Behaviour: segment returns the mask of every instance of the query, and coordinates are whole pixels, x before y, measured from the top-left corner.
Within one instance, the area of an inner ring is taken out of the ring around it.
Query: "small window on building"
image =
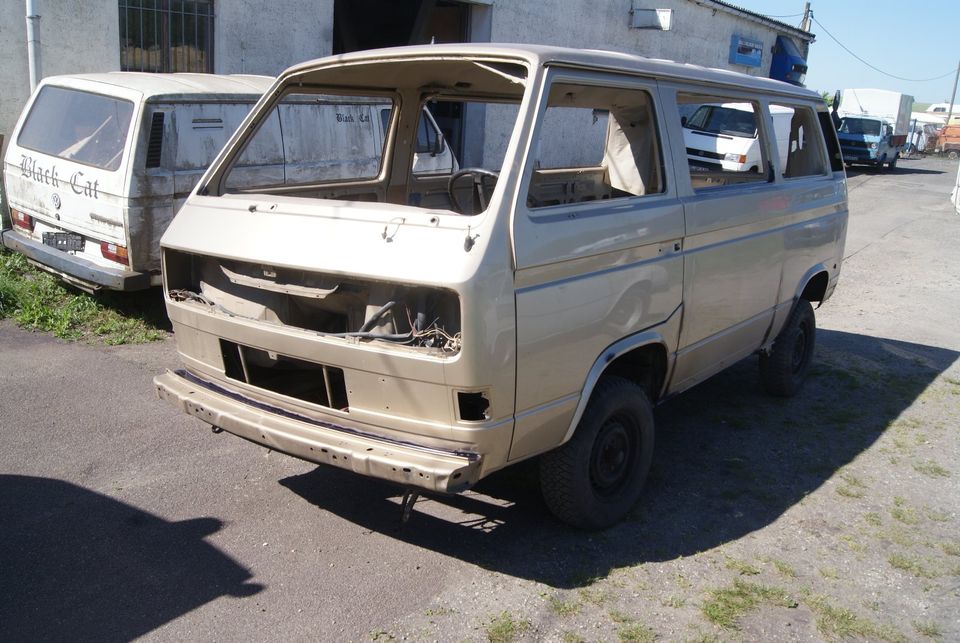
[[[680,93],[677,99],[682,117],[684,140],[693,189],[708,189],[770,180],[772,176],[765,170],[768,166],[766,155],[767,147],[764,143],[758,123],[759,104],[722,97]]]
[[[664,192],[662,161],[652,102],[648,93],[641,90],[557,83],[551,87],[549,101],[532,151],[533,167],[527,198],[528,207],[537,208],[566,204],[649,195]]]
[[[169,72],[192,72],[213,73],[213,23],[214,13],[212,0],[119,0],[120,63],[122,71]]]
[[[770,109],[778,151],[780,172],[783,177],[788,179],[825,174],[824,148],[818,120],[813,110],[807,107],[771,104]]]

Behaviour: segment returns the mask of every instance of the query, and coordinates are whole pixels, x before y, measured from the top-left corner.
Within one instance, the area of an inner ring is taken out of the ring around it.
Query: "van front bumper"
[[[69,283],[88,291],[99,290],[104,288],[121,291],[145,290],[151,286],[151,274],[111,268],[98,265],[84,258],[69,254],[18,233],[14,228],[2,231],[2,241],[4,246],[25,256],[41,268],[57,275]]]
[[[481,454],[465,451],[443,450],[377,436],[345,426],[313,419],[256,401],[207,381],[184,369],[157,376],[154,380],[159,398],[170,401],[184,411],[215,427],[278,451],[306,460],[350,470],[360,474],[437,492],[454,493],[466,490],[480,478]]]

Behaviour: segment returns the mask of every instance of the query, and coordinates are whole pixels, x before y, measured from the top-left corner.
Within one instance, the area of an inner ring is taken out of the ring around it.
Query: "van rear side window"
[[[732,98],[680,93],[677,98],[683,124],[684,144],[693,187],[698,190],[736,185],[749,182],[759,182],[772,180],[767,171],[766,145],[761,134],[758,116],[760,112],[758,104]]]
[[[339,96],[326,94],[291,94],[283,98],[263,119],[253,137],[248,140],[225,179],[227,191],[253,191],[270,187],[318,184],[337,181],[355,181],[375,178],[379,175],[383,156],[383,133],[381,129],[381,112],[387,111],[387,122],[394,106],[388,97]]]
[[[771,112],[774,116],[774,128],[777,133],[777,143],[780,160],[780,172],[785,179],[826,174],[826,168],[823,141],[816,116],[811,108],[791,105],[771,104]],[[781,130],[785,137],[781,135]]]
[[[134,106],[130,101],[61,87],[47,85],[41,89],[31,108],[17,141],[19,146],[45,154],[111,171],[119,168],[128,134]]]

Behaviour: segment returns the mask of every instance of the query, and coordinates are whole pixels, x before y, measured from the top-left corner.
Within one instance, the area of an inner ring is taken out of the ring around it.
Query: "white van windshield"
[[[41,89],[25,121],[17,142],[22,147],[45,154],[112,171],[119,168],[129,129],[134,105],[128,101],[87,92],[48,85]]]
[[[842,118],[838,132],[846,134],[879,136],[881,132],[881,122],[877,120],[857,118]]]
[[[752,111],[727,106],[709,105],[701,105],[685,124],[687,128],[713,133],[736,136],[755,137],[757,132],[756,123]]]

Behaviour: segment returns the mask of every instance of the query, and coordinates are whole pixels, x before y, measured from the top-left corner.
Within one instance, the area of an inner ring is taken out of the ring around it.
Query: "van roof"
[[[308,61],[289,68],[281,76],[287,76],[345,63],[375,62],[390,59],[443,57],[447,58],[496,57],[515,58],[534,66],[556,65],[648,75],[658,77],[731,86],[736,88],[775,93],[819,100],[821,95],[811,90],[772,79],[752,76],[743,73],[662,59],[657,59],[621,52],[528,44],[502,43],[458,43],[409,46],[366,50]]]
[[[138,92],[147,100],[180,99],[214,95],[221,98],[225,96],[259,97],[270,87],[274,79],[268,76],[250,75],[226,75],[191,73],[171,73],[167,74],[140,72],[118,72],[75,74],[49,77],[44,80],[44,84],[68,86],[78,89],[103,90],[105,86],[121,87]]]

